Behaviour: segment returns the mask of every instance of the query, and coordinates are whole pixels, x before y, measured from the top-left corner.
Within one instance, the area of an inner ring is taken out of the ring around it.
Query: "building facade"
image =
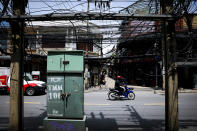
[[[102,36],[99,31],[99,26],[92,23],[88,23],[88,28],[86,20],[82,22],[78,21],[52,21],[54,22],[48,21],[38,22],[26,23],[24,40],[25,48],[25,62],[24,69],[25,67],[25,72],[40,71],[41,80],[46,80],[46,60],[47,52],[51,50],[84,50],[84,54],[85,58],[88,57],[100,57],[101,53],[101,44]],[[9,54],[12,53],[11,48],[10,34],[12,34],[9,27],[5,30],[8,32],[6,36],[4,31],[3,32],[6,37],[5,41],[1,34],[1,44],[3,41],[2,47],[7,54],[1,54],[0,59],[1,57],[1,66],[9,67],[10,62],[10,58]],[[100,70],[100,64],[92,65],[90,61],[89,64],[85,63],[87,69],[84,70],[91,72],[94,72],[94,70]],[[99,72],[93,77],[98,79]],[[99,82],[87,82],[90,83],[97,84]],[[96,80],[91,80],[94,81]]]
[[[162,87],[162,81],[164,66],[162,63],[162,46],[161,42],[162,42],[161,22],[147,21],[138,21],[124,21],[121,28],[122,34],[120,38],[120,42],[117,47],[117,56],[123,56],[125,57],[116,61],[117,70],[118,74],[125,76],[127,79],[129,84],[154,87],[157,86]],[[179,88],[195,88],[197,84],[196,79],[197,71],[196,73],[197,48],[196,44],[197,40],[197,16],[194,14],[189,16],[191,20],[192,24],[192,33],[189,32],[187,24],[185,18],[180,19],[176,22],[175,26],[176,30],[177,54],[177,62],[176,62],[178,70]]]

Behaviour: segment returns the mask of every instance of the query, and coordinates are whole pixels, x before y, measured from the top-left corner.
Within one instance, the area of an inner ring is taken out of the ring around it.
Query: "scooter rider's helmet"
[[[121,79],[121,76],[117,76],[117,79]]]

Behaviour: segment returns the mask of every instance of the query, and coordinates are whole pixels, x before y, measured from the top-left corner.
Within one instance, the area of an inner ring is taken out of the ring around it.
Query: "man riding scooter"
[[[126,90],[125,87],[125,82],[123,78],[124,77],[118,76],[116,78],[115,85],[115,89],[119,91],[119,95],[123,95],[124,91]]]
[[[127,83],[123,77],[119,76],[117,76],[116,79],[115,83],[115,87],[113,88],[109,88],[108,96],[109,100],[113,100],[123,98],[128,98],[130,100],[134,100],[135,98],[135,94],[133,90],[133,88],[129,88],[127,87]]]

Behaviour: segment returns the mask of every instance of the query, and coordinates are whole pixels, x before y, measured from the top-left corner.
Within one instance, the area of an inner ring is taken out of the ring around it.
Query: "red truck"
[[[31,96],[36,94],[34,93],[45,93],[46,89],[46,83],[42,81],[33,80],[31,77],[31,75],[24,75],[23,87],[24,91],[25,94]],[[9,92],[10,90],[10,76],[6,75],[1,75],[0,78],[0,91],[5,91]]]

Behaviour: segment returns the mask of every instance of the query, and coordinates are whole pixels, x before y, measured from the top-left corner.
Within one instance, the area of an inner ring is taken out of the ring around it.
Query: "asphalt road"
[[[40,95],[38,96],[24,96],[24,129],[27,131],[42,131],[43,129],[43,120],[46,116],[46,95]],[[9,122],[9,95],[0,95],[0,131],[6,131],[8,130]]]
[[[161,131],[165,129],[164,121],[165,117],[164,95],[154,94],[153,91],[140,91],[136,90],[136,100],[118,100],[112,101],[107,99],[107,91],[103,90],[93,92],[85,93],[85,113],[87,116],[86,126],[88,127],[88,131],[135,131],[139,130],[148,131]],[[46,95],[41,95],[39,96],[25,96],[24,99],[25,102],[24,107],[24,122],[25,130],[30,131],[43,131],[43,120],[46,116]],[[197,131],[197,94],[191,93],[180,93],[179,96],[179,127],[180,131]],[[2,131],[8,129],[9,117],[9,95],[0,95],[0,130]]]

